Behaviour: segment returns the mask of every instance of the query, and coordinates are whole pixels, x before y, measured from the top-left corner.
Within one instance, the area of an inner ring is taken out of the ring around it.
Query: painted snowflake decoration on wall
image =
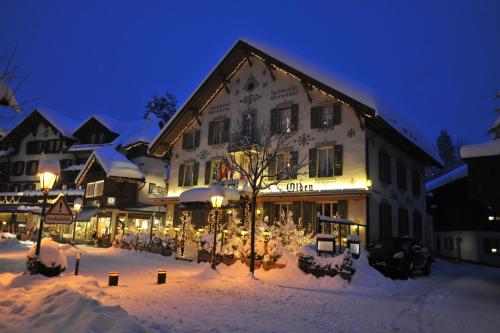
[[[203,151],[202,149],[198,155],[198,157],[201,161],[202,160],[208,159],[207,158],[210,154],[210,153],[207,149],[203,149]]]
[[[310,143],[314,138],[309,135],[304,133],[297,138],[299,139],[295,139],[294,142],[295,143],[303,147],[304,147]]]
[[[247,80],[242,89],[248,92],[251,92],[255,90],[260,84],[252,74],[251,73]]]
[[[347,131],[347,136],[351,138],[355,136],[356,134],[356,130],[352,128]]]

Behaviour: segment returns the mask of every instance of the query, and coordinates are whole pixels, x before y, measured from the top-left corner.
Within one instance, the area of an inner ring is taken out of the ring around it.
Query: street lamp
[[[36,249],[35,255],[38,257],[40,253],[43,225],[45,221],[46,217],[46,208],[49,190],[51,190],[56,180],[60,173],[60,165],[58,160],[54,158],[51,159],[43,160],[40,164],[39,170],[40,186],[44,193],[44,197],[42,206],[42,210],[39,229],[38,231]]]
[[[75,212],[74,223],[74,227],[72,240],[72,244],[75,245],[75,236],[76,230],[77,216],[79,211],[80,211],[83,204],[83,200],[81,198],[77,198],[74,200],[73,207]]]
[[[225,191],[222,186],[218,184],[214,184],[211,188],[211,198],[210,196],[212,206],[215,210],[214,234],[213,247],[212,260],[212,264],[211,266],[215,271],[216,267],[216,253],[217,229],[219,209],[222,205],[224,198]]]

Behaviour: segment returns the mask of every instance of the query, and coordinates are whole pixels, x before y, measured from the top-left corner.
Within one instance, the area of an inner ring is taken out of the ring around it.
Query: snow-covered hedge
[[[50,237],[42,239],[41,244],[40,255],[38,256],[38,260],[47,267],[59,267],[64,270],[67,266],[67,259],[64,253],[59,249],[59,244],[52,239]],[[37,258],[35,254],[36,250],[36,244],[34,244],[29,250],[27,254],[28,259],[35,259]]]

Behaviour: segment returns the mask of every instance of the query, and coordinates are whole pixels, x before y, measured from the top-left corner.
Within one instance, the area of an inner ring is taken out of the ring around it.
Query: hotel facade
[[[279,169],[297,161],[306,161],[297,176],[260,192],[257,209],[261,217],[267,216],[271,222],[283,211],[292,211],[297,222],[300,217],[303,224],[320,233],[319,216],[343,219],[349,223],[338,227],[342,237],[358,231],[364,244],[389,236],[407,235],[430,243],[432,228],[427,212],[423,180],[425,167],[431,165],[441,166],[441,162],[431,145],[397,118],[397,114],[365,97],[358,91],[325,77],[323,72],[315,73],[285,56],[279,56],[263,47],[239,40],[151,143],[149,149],[153,155],[170,159],[170,172],[167,192],[163,199],[166,206],[167,220],[177,221],[179,214],[179,197],[184,191],[198,187],[208,187],[216,178],[232,184],[241,190],[245,184],[243,177],[223,171],[228,167],[223,165],[227,152],[227,136],[241,126],[243,130],[268,123],[275,134],[286,128],[290,138],[270,168]],[[195,223],[204,223],[207,212],[198,212],[192,216]]]

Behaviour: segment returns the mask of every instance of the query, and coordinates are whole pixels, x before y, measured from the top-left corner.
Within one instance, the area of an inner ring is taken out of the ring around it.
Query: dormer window
[[[198,147],[200,143],[200,133],[199,129],[194,131],[190,131],[183,134],[182,143],[182,149],[185,150],[189,150],[194,149]]]

